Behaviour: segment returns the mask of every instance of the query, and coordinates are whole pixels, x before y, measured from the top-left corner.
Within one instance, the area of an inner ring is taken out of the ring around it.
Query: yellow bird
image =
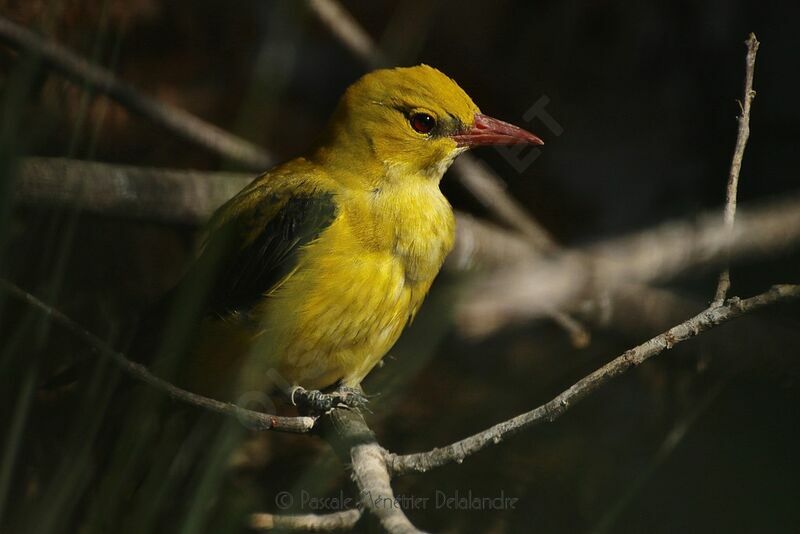
[[[353,390],[390,349],[416,313],[454,242],[455,223],[451,206],[439,190],[439,182],[454,158],[472,146],[521,143],[544,144],[538,137],[522,129],[484,115],[465,92],[450,78],[426,64],[413,67],[378,70],[365,75],[346,90],[318,147],[307,156],[288,161],[264,173],[217,211],[210,222],[210,233],[204,249],[187,279],[193,282],[212,275],[202,320],[190,349],[191,384],[201,391],[218,391],[223,383],[229,393],[265,389],[271,383],[298,390],[311,408],[323,410],[339,403],[357,405],[365,400]]]

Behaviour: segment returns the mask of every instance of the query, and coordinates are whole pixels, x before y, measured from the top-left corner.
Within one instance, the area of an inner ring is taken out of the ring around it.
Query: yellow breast
[[[343,192],[338,200],[342,208],[338,218],[316,241],[307,247],[299,268],[278,291],[265,300],[261,309],[265,325],[260,334],[269,342],[272,363],[288,383],[316,389],[339,383],[351,386],[358,384],[393,345],[408,322],[414,316],[453,243],[454,221],[451,208],[439,191],[438,184],[428,182],[392,191]]]

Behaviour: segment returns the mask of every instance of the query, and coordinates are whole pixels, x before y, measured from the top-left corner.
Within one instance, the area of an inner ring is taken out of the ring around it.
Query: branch
[[[397,475],[415,472],[424,472],[436,467],[454,462],[461,462],[465,458],[543,421],[551,422],[599,387],[630,368],[636,366],[668,349],[709,329],[749,312],[754,311],[767,305],[800,297],[800,285],[778,285],[759,295],[743,300],[731,298],[722,306],[708,308],[699,314],[638,346],[633,348],[577,382],[550,401],[530,411],[495,425],[488,429],[449,445],[426,452],[404,455],[385,452],[387,465],[392,473]]]
[[[296,433],[308,432],[313,428],[315,421],[312,417],[282,417],[245,409],[235,404],[223,402],[184,390],[150,373],[146,367],[130,360],[123,354],[114,350],[102,340],[82,327],[57,309],[53,308],[7,280],[0,279],[0,289],[13,297],[38,310],[64,327],[83,341],[98,353],[110,359],[130,376],[145,383],[179,401],[220,414],[236,418],[255,430],[272,430]]]
[[[409,520],[398,504],[390,484],[390,476],[382,448],[376,443],[355,446],[351,452],[353,477],[359,489],[362,503],[378,518],[382,527],[391,534],[404,534],[420,532]]]
[[[250,528],[258,530],[308,531],[315,532],[326,532],[352,529],[362,516],[362,511],[358,509],[352,509],[320,515],[316,514],[284,515],[261,513],[252,514],[250,518]]]
[[[16,172],[16,180],[13,188],[18,202],[31,206],[70,207],[93,213],[163,222],[196,225],[204,223],[217,208],[231,198],[253,180],[254,176],[248,173],[208,172],[116,165],[60,158],[26,158],[21,160]]]
[[[16,48],[25,50],[33,54],[47,65],[68,78],[86,84],[90,87],[107,95],[126,108],[179,136],[222,156],[254,170],[264,170],[272,164],[272,158],[265,150],[185,111],[141,94],[131,86],[117,79],[112,72],[92,64],[55,42],[46,40],[35,33],[0,16],[0,41]]]
[[[369,428],[360,412],[354,410],[336,409],[321,419],[318,427],[325,433],[328,440],[343,462],[350,465],[352,478],[358,490],[361,503],[378,519],[381,525],[387,532],[395,534],[407,534],[420,532],[408,519],[395,497],[390,482],[390,476],[385,457],[384,451],[377,442],[374,434]]]
[[[726,192],[726,202],[724,212],[724,222],[729,233],[733,232],[736,211],[738,183],[742,162],[750,131],[749,125],[751,105],[756,93],[753,89],[753,84],[756,55],[760,43],[752,32],[746,42],[748,50],[746,58],[746,72],[743,98],[741,102],[741,114],[739,118],[739,125],[736,143],[730,169]],[[714,301],[720,305],[725,299],[730,286],[730,272],[727,265],[720,275]]]
[[[527,261],[514,267],[496,271],[484,283],[478,284],[468,293],[458,312],[459,323],[466,333],[477,336],[486,335],[506,325],[546,314],[553,310],[567,309],[581,299],[595,297],[629,284],[663,280],[702,266],[719,263],[729,257],[762,256],[789,249],[800,244],[800,196],[796,194],[786,199],[772,202],[741,212],[732,234],[717,214],[705,214],[695,223],[680,220],[668,223],[632,235],[603,242],[591,247],[563,253],[547,261]]]

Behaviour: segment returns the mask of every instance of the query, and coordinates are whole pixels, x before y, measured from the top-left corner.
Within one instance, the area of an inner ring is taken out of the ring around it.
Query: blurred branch
[[[595,326],[603,328],[612,328],[633,336],[648,337],[665,329],[688,316],[692,316],[705,307],[705,303],[694,298],[682,295],[671,289],[654,287],[634,282],[627,282],[619,286],[609,289],[584,300],[580,300],[569,307],[577,316]]]
[[[452,168],[456,176],[465,188],[488,209],[496,215],[501,221],[521,234],[527,239],[537,252],[545,253],[557,250],[558,246],[548,231],[539,223],[508,193],[504,182],[481,161],[468,153],[462,155],[453,163]]]
[[[737,138],[729,174],[726,191],[726,202],[724,212],[724,222],[729,233],[733,232],[736,211],[738,183],[743,158],[750,132],[749,124],[751,105],[755,95],[753,84],[755,64],[759,43],[755,35],[751,33],[746,42],[748,51],[746,57],[746,71],[743,98],[740,103],[741,109]],[[723,302],[730,287],[730,268],[726,265],[725,269],[721,272],[716,291],[714,302],[718,304]]]
[[[462,185],[503,222],[529,239],[532,245],[541,252],[552,250],[556,245],[549,233],[508,193],[503,182],[483,163],[469,154],[463,154],[454,162],[452,169]],[[337,0],[309,0],[308,4],[311,10],[320,21],[347,49],[369,68],[390,64],[389,60],[365,30]]]
[[[373,40],[365,30],[341,4],[334,0],[308,0],[309,7],[321,23],[352,53],[364,64],[371,68],[377,68],[388,65],[388,60],[377,48]]]
[[[251,182],[255,176],[245,173],[205,172],[116,165],[60,158],[27,158],[20,161],[14,188],[17,202],[31,206],[60,207],[69,206],[92,213],[173,223],[196,225],[204,223],[215,210]]]
[[[16,200],[24,205],[62,207],[67,206],[97,214],[193,225],[203,224],[214,211],[253,180],[253,175],[242,173],[207,172],[116,165],[94,162],[56,158],[27,158],[20,161],[15,184]],[[456,243],[447,264],[451,269],[466,270],[479,266],[492,267],[538,257],[525,240],[508,231],[463,213],[456,213],[458,221]]]
[[[176,400],[220,414],[236,418],[256,430],[272,430],[296,433],[308,432],[313,428],[315,420],[310,417],[282,417],[254,411],[242,408],[235,404],[223,402],[196,394],[182,389],[150,373],[146,367],[130,360],[123,354],[114,350],[101,339],[88,331],[58,310],[46,304],[34,296],[8,281],[0,278],[0,290],[38,310],[62,326],[82,340],[96,352],[110,359],[122,370],[133,378],[149,385]]]
[[[565,252],[545,261],[526,262],[507,269],[495,271],[488,280],[475,286],[466,297],[458,313],[459,325],[470,335],[485,335],[509,324],[545,314],[554,309],[566,309],[582,298],[593,298],[631,283],[643,283],[666,279],[702,266],[719,263],[727,259],[729,250],[731,257],[756,257],[787,250],[800,243],[800,196],[796,194],[783,200],[775,201],[741,212],[732,233],[717,214],[706,214],[696,223],[681,220],[668,223],[629,236],[606,241],[587,248]]]
[[[267,530],[327,532],[352,529],[362,516],[362,512],[359,508],[325,514],[310,514],[288,515],[261,513],[252,514],[250,518],[250,528],[257,530]]]
[[[722,306],[710,307],[699,314],[638,346],[631,349],[577,382],[548,402],[530,411],[495,425],[488,429],[449,445],[426,452],[403,455],[385,452],[386,462],[391,472],[398,475],[415,472],[424,472],[436,467],[454,462],[461,462],[465,458],[543,421],[551,422],[599,387],[618,375],[660,353],[713,327],[771,304],[800,297],[800,285],[776,285],[765,293],[746,299],[731,298]]]
[[[272,158],[265,150],[185,111],[141,94],[131,86],[117,79],[112,72],[92,64],[55,42],[49,41],[33,32],[0,16],[0,40],[15,48],[25,50],[39,58],[47,65],[68,78],[88,85],[91,89],[104,93],[126,108],[159,125],[175,134],[215,153],[254,170],[264,170],[272,164]]]
[[[591,342],[591,335],[588,329],[578,321],[568,314],[562,311],[555,311],[547,315],[570,336],[570,341],[574,348],[580,349],[588,347]]]
[[[457,225],[455,245],[446,260],[444,267],[454,271],[460,271],[469,270],[477,267],[488,268],[495,268],[524,260],[532,260],[540,256],[520,235],[463,212],[456,212]]]

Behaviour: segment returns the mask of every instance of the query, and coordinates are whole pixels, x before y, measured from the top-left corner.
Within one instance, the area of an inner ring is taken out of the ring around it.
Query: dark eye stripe
[[[410,124],[415,131],[419,133],[426,134],[430,133],[436,127],[436,120],[431,115],[424,113],[414,113],[409,120]]]

